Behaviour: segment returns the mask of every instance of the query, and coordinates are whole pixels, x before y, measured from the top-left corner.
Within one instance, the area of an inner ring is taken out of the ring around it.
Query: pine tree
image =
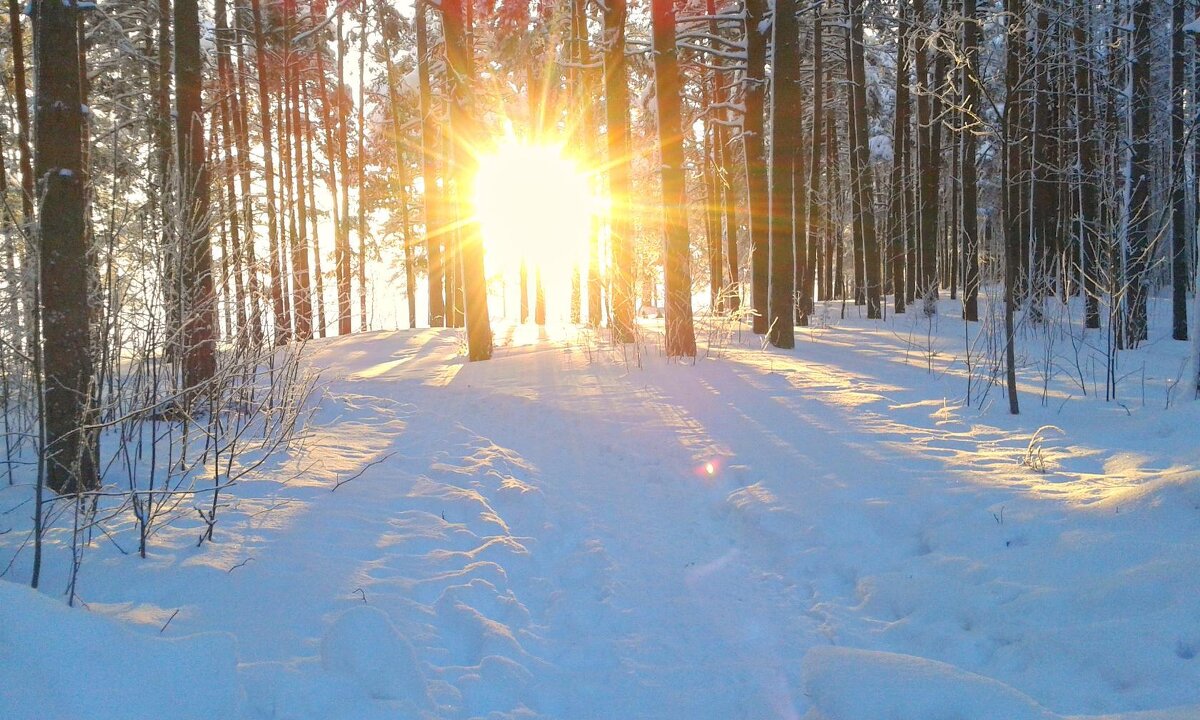
[[[695,357],[696,350],[691,301],[690,257],[681,114],[681,88],[676,45],[676,19],[672,0],[652,0],[652,33],[657,124],[661,166],[664,233],[664,254],[666,353],[668,357]]]
[[[82,102],[77,4],[54,0],[34,0],[33,64],[35,69],[34,172],[37,178],[40,312],[41,336],[38,350],[42,368],[45,485],[59,493],[77,493],[98,487],[95,436],[84,428],[91,416],[95,377],[91,339],[90,264],[85,215],[87,187],[83,150],[88,125]]]

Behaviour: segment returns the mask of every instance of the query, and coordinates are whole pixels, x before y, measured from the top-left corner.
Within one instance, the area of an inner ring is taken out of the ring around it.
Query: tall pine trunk
[[[461,257],[461,283],[464,294],[464,312],[467,331],[468,356],[471,361],[491,359],[493,340],[489,316],[482,239],[477,221],[471,219],[464,194],[474,176],[475,160],[469,149],[475,138],[475,125],[472,89],[474,78],[474,63],[466,30],[463,0],[442,0],[443,31],[445,39],[450,106],[450,129],[454,136],[453,159],[456,197],[454,202],[460,207],[459,250]]]
[[[979,26],[977,20],[977,0],[963,0],[963,41],[965,57],[965,64],[962,70],[964,119],[961,146],[961,156],[962,229],[964,262],[963,289],[963,314],[966,321],[978,321],[978,297],[980,285],[980,248],[978,226],[978,191],[976,157],[978,132],[980,127],[979,44]]]
[[[745,111],[743,119],[742,136],[746,174],[748,225],[750,237],[751,293],[751,305],[753,313],[753,332],[760,335],[768,333],[770,269],[770,204],[769,171],[766,160],[764,137],[764,107],[767,82],[766,73],[767,37],[767,0],[746,0],[744,27],[746,45],[747,67],[744,79],[744,97]]]
[[[795,228],[794,197],[795,162],[801,150],[801,108],[799,34],[795,0],[777,0],[774,22],[774,51],[772,57],[772,104],[770,181],[770,284],[768,314],[769,321],[768,338],[775,347],[789,349],[794,347],[794,323],[795,292],[794,273],[795,257],[793,239]]]
[[[1134,29],[1132,50],[1134,54],[1132,73],[1131,147],[1132,151],[1130,180],[1131,184],[1128,239],[1126,250],[1126,312],[1125,327],[1120,339],[1121,348],[1132,348],[1147,339],[1147,316],[1148,272],[1156,214],[1151,205],[1153,146],[1151,117],[1153,84],[1150,76],[1154,56],[1151,33],[1154,5],[1153,0],[1136,0],[1133,12]]]
[[[181,287],[184,304],[182,335],[183,384],[186,392],[193,392],[214,377],[216,369],[216,309],[211,249],[209,239],[209,173],[204,132],[204,110],[202,102],[203,55],[200,44],[199,8],[197,0],[176,0],[174,8],[176,104],[176,150],[178,161],[179,190],[181,221],[180,251],[183,261]]]
[[[287,161],[291,168],[291,177],[294,183],[294,204],[297,223],[292,234],[292,261],[294,301],[297,339],[303,341],[312,338],[312,319],[311,278],[308,260],[309,253],[306,220],[307,211],[306,184],[303,157],[303,134],[300,109],[301,64],[300,54],[289,49],[285,56],[288,60],[285,75],[287,79],[286,99],[290,115],[291,151]],[[297,19],[294,8],[285,12],[285,37],[288,47],[292,49]]]
[[[285,304],[282,273],[279,266],[281,262],[272,136],[273,127],[270,96],[272,87],[270,81],[272,70],[267,61],[263,13],[260,0],[251,0],[256,58],[259,75],[259,104],[262,141],[268,234],[270,288],[275,327],[274,338],[277,345],[288,342],[291,337],[290,315]]]
[[[1185,135],[1184,98],[1186,83],[1186,65],[1187,53],[1184,29],[1185,17],[1183,0],[1174,0],[1172,19],[1172,110],[1171,118],[1172,138],[1172,246],[1171,250],[1172,282],[1172,337],[1176,340],[1188,340],[1187,303],[1188,278],[1187,243],[1189,229],[1187,225],[1187,204],[1186,175],[1187,139]]]
[[[681,86],[675,37],[676,21],[672,0],[651,0],[652,39],[654,54],[654,82],[657,111],[657,130],[661,160],[661,178],[664,231],[664,264],[666,351],[667,357],[695,357],[696,350],[691,301],[690,244],[688,227],[681,112]]]
[[[1020,108],[1024,24],[1023,19],[1023,0],[1005,0],[1005,8],[1008,19],[1006,30],[1006,60],[1005,73],[1006,101],[1002,116],[1003,153],[1001,187],[1003,210],[1005,262],[1004,269],[1004,315],[1006,382],[1010,413],[1019,414],[1019,403],[1017,392],[1015,358],[1015,321],[1022,241],[1022,196],[1018,180],[1021,161]]]
[[[634,340],[634,262],[632,213],[631,156],[629,137],[628,83],[625,55],[626,0],[607,0],[604,11],[605,53],[605,101],[610,213],[609,230],[612,258],[611,285],[613,334],[616,342],[627,343]]]
[[[897,19],[898,20],[895,95],[895,110],[893,136],[893,160],[891,179],[889,214],[890,258],[891,277],[894,295],[894,312],[903,313],[907,310],[905,277],[907,248],[911,243],[908,233],[908,206],[906,196],[911,132],[909,125],[909,21],[908,0],[898,0]]]
[[[91,312],[88,294],[90,265],[85,215],[87,184],[83,152],[87,125],[82,105],[76,6],[54,0],[35,0],[33,57],[35,70],[34,169],[37,181],[41,341],[38,348],[42,369],[45,484],[57,493],[74,493],[99,487],[94,436],[83,428],[91,415],[94,375],[91,341]]]

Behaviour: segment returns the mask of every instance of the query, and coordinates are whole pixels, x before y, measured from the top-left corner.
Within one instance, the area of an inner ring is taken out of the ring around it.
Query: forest
[[[274,477],[287,492],[322,486],[363,502],[345,511],[367,546],[388,535],[360,528],[372,502],[402,515],[431,497],[417,486],[396,497],[359,489],[385,471],[424,481],[446,471],[476,479],[426,508],[413,537],[455,539],[434,517],[470,494],[513,548],[525,541],[504,523],[569,512],[517,449],[535,447],[565,473],[623,475],[613,451],[641,476],[659,460],[618,429],[585,431],[610,413],[670,447],[720,517],[803,565],[798,526],[780,530],[763,503],[804,515],[781,489],[756,491],[752,446],[791,446],[762,471],[822,466],[807,444],[824,442],[822,413],[789,404],[828,402],[857,441],[838,444],[829,478],[869,461],[882,479],[893,443],[943,448],[913,461],[940,479],[994,471],[1023,488],[1020,502],[987,485],[980,512],[1005,534],[1004,507],[1056,495],[1049,475],[1109,480],[1062,491],[1072,508],[1157,508],[1154,491],[1192,504],[1197,492],[1196,454],[1179,434],[1200,406],[1200,292],[1196,292],[1200,210],[1200,0],[28,0],[8,0],[8,31],[0,34],[0,411],[0,569],[5,580],[59,592],[74,607],[110,553],[244,566],[259,516],[286,502],[255,484]],[[339,706],[350,718],[405,709],[423,717],[735,717],[739,707],[662,698],[631,679],[621,703],[567,671],[542,681],[535,668],[571,654],[535,631],[587,625],[586,609],[564,621],[551,597],[512,601],[543,621],[464,629],[439,615],[461,605],[483,617],[496,599],[455,605],[444,596],[428,606],[442,632],[517,644],[505,651],[427,660],[416,620],[360,612],[321,636],[321,663],[363,683],[371,702]],[[1161,624],[1123,625],[1103,656],[1130,654],[1136,636],[1182,625],[1153,691],[1085,682],[1078,696],[1047,690],[1046,650],[1009,662],[914,647],[912,639],[845,643],[866,653],[902,653],[946,668],[810,649],[782,652],[770,671],[801,681],[748,716],[854,720],[957,707],[968,717],[1051,717],[1043,701],[1066,713],[1123,713],[1200,703],[1188,687],[1200,636],[1174,579]],[[805,618],[822,611],[821,593],[870,606],[869,583],[908,565],[861,568],[835,528],[822,540],[842,565],[815,567]],[[239,653],[233,705],[196,704],[197,717],[270,717]],[[972,531],[940,525],[953,503],[941,496],[882,529],[962,540]],[[584,586],[623,563],[590,554],[586,530],[551,558]],[[301,717],[330,717],[340,684],[320,700],[272,679],[275,697]],[[602,662],[637,664],[665,668],[700,642],[633,658],[605,645]],[[65,695],[12,695],[0,708],[19,717]],[[1199,545],[1193,521],[1172,515],[1173,539],[1188,554]],[[653,514],[593,507],[611,524],[654,523]],[[371,655],[417,669],[399,678],[364,668]],[[944,685],[962,688],[963,704],[922,705]],[[822,495],[825,510],[877,501],[866,488],[846,500]],[[20,683],[20,655],[0,653],[0,678]],[[591,466],[537,436],[563,431]],[[729,415],[703,419],[710,393],[730,397]],[[1093,606],[1097,626],[1128,611],[1116,602]],[[777,559],[746,552],[741,561],[770,575]],[[1057,555],[1028,571],[1053,575],[1072,563]],[[918,689],[874,703],[902,675]],[[531,428],[508,441],[502,408]],[[841,666],[869,699],[850,704]],[[54,614],[5,588],[10,606]],[[1011,480],[1000,456],[1039,480]],[[377,578],[353,580],[366,606]],[[768,616],[799,601],[774,598],[761,607]],[[689,521],[660,497],[677,533]],[[1128,533],[1149,548],[1170,535]],[[696,688],[666,671],[654,683]],[[553,347],[555,362],[533,356],[532,346]],[[197,648],[198,657],[224,658],[217,646]],[[686,617],[736,612],[707,606]],[[528,688],[515,700],[495,688]]]

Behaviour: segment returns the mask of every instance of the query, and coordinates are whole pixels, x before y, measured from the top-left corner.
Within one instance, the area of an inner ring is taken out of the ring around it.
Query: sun
[[[528,143],[512,140],[503,143],[493,152],[479,157],[473,197],[476,220],[480,223],[489,275],[515,273],[523,260],[531,270],[539,269],[548,277],[564,277],[586,260],[597,210],[596,203],[587,172],[563,154],[561,146]]]

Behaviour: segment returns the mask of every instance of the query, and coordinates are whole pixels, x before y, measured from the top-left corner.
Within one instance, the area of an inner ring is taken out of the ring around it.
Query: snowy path
[[[1016,420],[945,405],[937,379],[885,352],[850,354],[851,331],[804,343],[791,356],[736,345],[691,366],[646,356],[640,368],[582,334],[511,326],[500,330],[495,360],[467,366],[450,331],[382,333],[313,344],[329,387],[306,451],[241,491],[214,544],[190,550],[184,528],[146,565],[115,557],[93,559],[84,569],[83,594],[95,608],[130,619],[128,586],[138,587],[148,633],[175,607],[171,632],[229,631],[237,640],[240,715],[249,718],[801,718],[863,720],[957,710],[966,718],[1048,718],[1048,712],[1094,715],[1200,703],[1200,590],[1196,453],[1162,433],[1158,446],[1082,415],[1052,418],[1067,434],[1046,450],[1052,472],[1040,475],[1018,465],[1032,431],[1049,420],[1035,412]],[[840,655],[810,650],[830,645],[889,653]],[[1168,718],[1200,717],[1195,707]]]

